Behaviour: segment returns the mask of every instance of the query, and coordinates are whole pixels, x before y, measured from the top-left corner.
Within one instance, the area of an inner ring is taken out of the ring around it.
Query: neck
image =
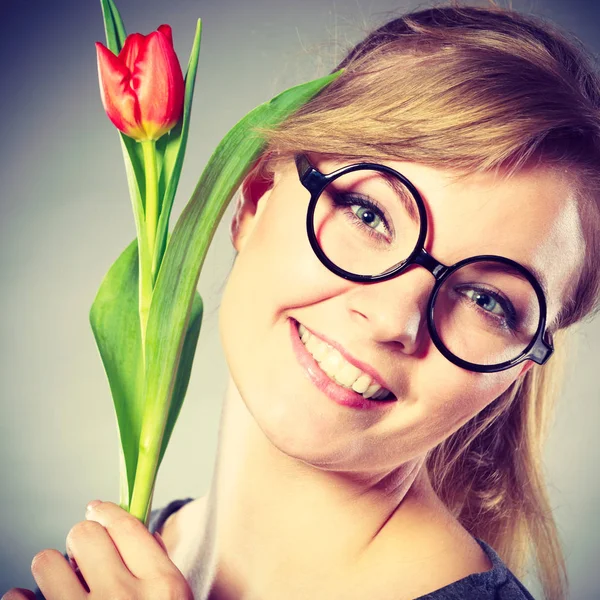
[[[208,514],[203,555],[212,557],[213,569],[211,600],[238,598],[251,591],[253,597],[267,597],[265,590],[272,592],[291,578],[304,574],[313,579],[324,579],[351,569],[380,543],[400,512],[417,514],[431,497],[432,492],[421,457],[385,473],[356,474],[327,471],[286,455],[273,445],[258,426],[247,409],[231,379],[226,396],[221,426],[217,463],[208,501]]]

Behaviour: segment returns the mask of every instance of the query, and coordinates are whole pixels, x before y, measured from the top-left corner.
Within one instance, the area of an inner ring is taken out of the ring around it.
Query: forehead
[[[513,259],[532,271],[546,290],[549,322],[555,316],[574,281],[583,259],[584,240],[577,202],[571,181],[567,176],[545,168],[524,170],[508,178],[490,173],[482,173],[460,176],[452,172],[409,162],[384,160],[380,162],[398,171],[411,181],[424,200],[428,222],[427,250],[440,262],[450,265],[468,257],[483,254],[494,254]],[[319,170],[330,172],[343,165],[362,161],[356,159],[349,161],[311,156]],[[363,162],[376,162],[371,158]]]

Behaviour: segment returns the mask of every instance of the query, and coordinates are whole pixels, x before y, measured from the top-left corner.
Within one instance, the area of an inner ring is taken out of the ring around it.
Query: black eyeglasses
[[[467,258],[451,266],[444,265],[431,256],[424,248],[427,232],[427,220],[424,202],[414,185],[400,173],[387,166],[374,163],[358,163],[343,167],[328,174],[321,173],[311,164],[306,155],[297,155],[296,164],[301,183],[310,193],[306,224],[311,247],[324,266],[344,279],[362,283],[375,283],[396,277],[412,265],[421,265],[435,277],[435,284],[429,297],[427,319],[430,336],[438,350],[451,362],[465,369],[478,372],[499,372],[529,359],[542,366],[553,352],[552,340],[546,329],[547,305],[542,287],[530,271],[511,259],[493,255],[480,255]]]

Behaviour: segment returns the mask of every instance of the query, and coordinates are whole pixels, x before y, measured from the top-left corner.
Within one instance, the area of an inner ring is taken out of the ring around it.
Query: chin
[[[291,392],[289,388],[282,392],[273,389],[242,392],[242,399],[257,425],[272,445],[288,456],[317,465],[330,462],[335,458],[348,452],[342,448],[349,431],[344,432],[339,416],[336,412],[316,408],[324,399],[309,396],[297,390]]]

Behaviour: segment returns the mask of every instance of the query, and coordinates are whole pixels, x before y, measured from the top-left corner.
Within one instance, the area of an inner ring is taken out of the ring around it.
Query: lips
[[[374,400],[365,398],[362,394],[342,386],[332,379],[320,367],[316,360],[308,351],[300,339],[298,331],[298,322],[289,318],[292,346],[297,359],[303,369],[305,375],[314,385],[339,405],[363,409],[383,409],[390,406],[398,399],[394,396],[385,400]],[[368,372],[360,361],[352,362],[361,370]],[[322,340],[329,344],[329,340],[325,338]],[[376,381],[382,381],[378,377]],[[345,353],[344,358],[348,355]]]
[[[315,333],[312,329],[308,329],[309,332],[320,339],[328,345],[335,349],[343,356],[345,360],[371,377],[372,381],[378,384],[383,388],[391,392],[389,387],[383,378],[372,366],[357,359],[352,356],[339,344],[335,341],[328,338],[320,333]],[[297,327],[299,323],[298,321],[294,321]]]

